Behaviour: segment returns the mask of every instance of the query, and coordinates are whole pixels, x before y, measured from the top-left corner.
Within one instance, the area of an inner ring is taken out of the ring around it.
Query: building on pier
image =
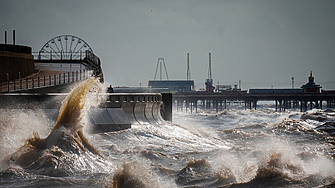
[[[305,84],[300,87],[302,88],[304,93],[320,93],[322,86],[321,86],[317,84],[315,84],[314,79],[314,77],[312,76],[312,72],[311,70],[310,75],[308,79],[308,83]]]
[[[155,81],[149,81],[148,85],[150,89],[151,88],[160,88],[164,90],[164,92],[168,91],[171,93],[181,93],[194,92],[194,80],[163,80],[157,81],[153,80]]]

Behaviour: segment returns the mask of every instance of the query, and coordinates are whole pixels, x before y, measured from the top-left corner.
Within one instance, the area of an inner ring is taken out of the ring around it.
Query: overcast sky
[[[16,29],[16,43],[31,46],[35,52],[39,51],[46,42],[56,36],[70,34],[81,38],[89,44],[102,62],[105,81],[115,86],[146,86],[149,80],[153,80],[158,58],[164,58],[170,80],[181,79],[186,79],[186,56],[190,53],[190,65],[191,77],[195,82],[197,89],[204,88],[204,83],[208,73],[208,53],[212,54],[212,74],[215,83],[226,84],[234,84],[241,80],[243,89],[256,88],[285,88],[291,88],[291,77],[295,77],[295,87],[299,87],[307,81],[310,71],[313,71],[316,83],[320,84],[326,89],[335,89],[335,0],[288,0],[222,0],[214,1],[208,0],[148,1],[142,0],[98,1],[81,0],[75,1],[67,0],[61,1],[57,0],[0,0],[0,30],[2,34],[0,43],[4,43],[4,31],[8,31],[8,43],[12,42],[12,30]]]

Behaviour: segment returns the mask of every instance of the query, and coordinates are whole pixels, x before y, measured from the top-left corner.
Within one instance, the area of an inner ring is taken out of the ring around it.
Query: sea
[[[276,112],[274,106],[270,104],[259,105],[257,110],[244,109],[244,106],[232,105],[220,112],[210,109],[198,109],[198,113],[173,109],[173,121],[160,124],[133,124],[131,128],[122,131],[94,134],[90,133],[91,127],[85,119],[85,113],[93,104],[97,104],[97,100],[101,101],[97,94],[103,91],[93,88],[100,88],[99,84],[93,81],[76,86],[80,88],[73,95],[69,95],[63,103],[57,122],[53,121],[39,109],[0,109],[0,187],[66,187],[145,188],[248,187],[335,187],[335,109],[317,109],[301,112],[297,109],[288,109],[284,112]]]

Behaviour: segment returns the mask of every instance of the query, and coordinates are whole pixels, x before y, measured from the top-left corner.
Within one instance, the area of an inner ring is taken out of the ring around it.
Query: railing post
[[[61,75],[60,73],[58,77],[59,85],[61,84]]]
[[[7,78],[8,88],[8,93],[9,91],[9,87],[10,89],[9,84],[10,84],[9,81],[9,73],[7,73]]]
[[[70,72],[68,72],[68,84],[70,81]]]
[[[56,75],[54,75],[54,85],[56,85]]]
[[[45,75],[43,79],[44,83],[44,88],[46,86]]]
[[[65,73],[63,74],[64,80],[63,79],[64,82],[62,83],[65,83]]]
[[[51,85],[51,75],[49,75],[49,85]]]
[[[74,72],[72,72],[72,82],[74,82]]]

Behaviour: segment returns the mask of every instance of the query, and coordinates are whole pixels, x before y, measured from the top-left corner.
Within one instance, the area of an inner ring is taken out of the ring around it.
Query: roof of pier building
[[[323,87],[317,84],[315,84],[314,79],[313,75],[312,77],[312,72],[311,70],[310,75],[308,78],[308,83],[305,84],[300,87],[303,88],[304,93],[320,93],[320,89]]]

